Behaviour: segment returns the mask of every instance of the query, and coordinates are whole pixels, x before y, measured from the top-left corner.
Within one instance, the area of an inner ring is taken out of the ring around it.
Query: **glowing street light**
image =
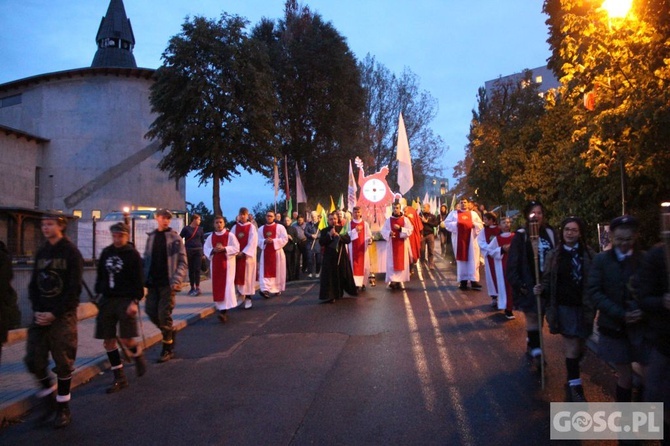
[[[605,0],[602,5],[602,7],[608,14],[610,18],[625,18],[631,10],[633,0]]]

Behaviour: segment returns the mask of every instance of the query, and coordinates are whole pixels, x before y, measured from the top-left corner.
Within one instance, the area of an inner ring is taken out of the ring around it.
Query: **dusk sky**
[[[369,53],[397,75],[406,67],[419,76],[420,86],[439,101],[439,112],[431,127],[450,147],[443,160],[435,161],[444,168],[445,177],[450,177],[453,166],[463,158],[472,111],[476,106],[477,89],[487,80],[545,65],[548,57],[547,30],[541,0],[416,0],[412,1],[384,0],[313,0],[302,2],[333,24],[345,38],[357,58],[362,59]],[[102,17],[106,12],[110,0],[0,0],[0,83],[46,73],[90,66],[96,49],[95,36]],[[161,65],[161,56],[170,37],[178,33],[186,16],[201,15],[217,19],[223,11],[249,19],[251,28],[263,17],[277,19],[283,16],[284,0],[124,0],[125,9],[132,25],[136,41],[134,55],[139,67],[155,69]],[[273,185],[262,178],[246,175],[222,186],[222,208],[226,216],[233,217],[240,206],[254,207],[258,202],[271,203],[274,198]],[[211,209],[211,184],[198,188],[196,180],[187,180],[187,201],[204,203]],[[332,173],[343,177],[343,192],[346,191],[346,172]]]

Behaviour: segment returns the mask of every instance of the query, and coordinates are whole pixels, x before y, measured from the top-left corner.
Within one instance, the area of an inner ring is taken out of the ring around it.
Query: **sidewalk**
[[[0,427],[8,420],[17,418],[29,410],[34,403],[34,395],[37,389],[34,377],[27,371],[23,361],[26,349],[25,336],[19,336],[19,340],[11,341],[3,346],[2,361],[0,368]],[[109,365],[101,340],[94,338],[95,322],[95,312],[88,311],[88,317],[80,320],[78,326],[78,349],[72,383],[73,388],[88,381],[97,374],[108,369]],[[202,294],[196,297],[187,296],[188,287],[176,296],[176,304],[173,314],[175,329],[180,330],[200,319],[207,317],[215,311],[211,293],[211,279],[201,282]],[[142,304],[142,322],[147,348],[161,341],[161,332],[148,320]],[[89,305],[80,305],[84,308]]]

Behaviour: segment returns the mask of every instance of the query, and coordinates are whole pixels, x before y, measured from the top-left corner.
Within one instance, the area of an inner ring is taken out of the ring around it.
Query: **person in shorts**
[[[95,339],[102,339],[114,376],[114,380],[106,393],[116,393],[129,385],[123,369],[123,365],[117,343],[117,325],[120,344],[129,351],[135,363],[136,376],[142,376],[146,371],[146,361],[141,347],[134,338],[138,336],[139,301],[144,297],[142,258],[129,239],[129,226],[120,221],[109,228],[114,242],[102,250],[98,265],[95,291],[102,296],[98,301],[99,311],[96,322]]]

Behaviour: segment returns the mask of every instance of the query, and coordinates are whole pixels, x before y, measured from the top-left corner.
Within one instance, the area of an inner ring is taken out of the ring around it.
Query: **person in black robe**
[[[298,241],[298,232],[292,224],[291,218],[287,216],[284,221],[286,230],[288,237],[288,243],[283,248],[285,253],[287,273],[286,276],[286,282],[298,280],[300,271],[299,266],[299,260],[298,255],[299,253],[297,245]]]
[[[357,292],[349,257],[346,250],[346,245],[351,241],[349,235],[343,229],[346,222],[338,218],[337,214],[333,213],[328,215],[328,226],[321,231],[319,242],[323,249],[322,269],[321,269],[319,298],[323,303],[332,302],[339,298],[343,297],[345,291],[352,296],[356,296]]]

